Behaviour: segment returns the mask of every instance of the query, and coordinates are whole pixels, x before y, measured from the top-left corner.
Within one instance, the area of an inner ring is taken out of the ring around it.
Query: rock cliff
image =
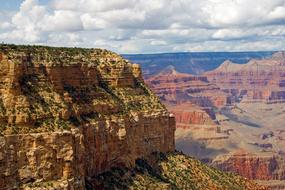
[[[174,67],[170,66],[156,75],[147,79],[146,82],[149,86],[161,99],[161,100],[167,104],[179,104],[187,102],[193,103],[202,107],[221,107],[227,104],[228,96],[226,93],[222,92],[218,86],[209,82],[206,76],[196,76],[184,73],[180,73],[176,71]]]
[[[285,60],[284,51],[276,53],[270,58],[259,60],[252,60],[245,64],[236,64],[229,61],[225,61],[221,66],[216,69],[212,71],[206,72],[204,75],[213,83],[220,87],[224,91],[232,94],[236,101],[241,101],[252,102],[261,101],[269,103],[284,102],[285,100]]]
[[[271,58],[265,58],[261,60],[253,59],[247,63],[241,64],[226,61],[216,69],[197,76],[184,73],[177,72],[173,66],[163,70],[158,74],[147,78],[147,83],[166,105],[169,110],[176,116],[176,148],[189,155],[194,156],[225,171],[232,171],[248,178],[257,180],[276,189],[284,189],[284,184],[276,184],[271,181],[284,180],[284,156],[279,155],[279,152],[284,152],[284,133],[283,133],[285,114],[284,108],[285,98],[285,52],[279,52],[274,54]],[[231,154],[240,150],[245,150],[247,154]],[[175,65],[178,70],[182,70],[179,65]],[[267,153],[271,155],[262,156]]]
[[[220,90],[218,86],[209,82],[207,77],[201,76],[196,76],[184,73],[177,72],[173,66],[169,66],[169,67],[160,72],[159,74],[154,76],[147,79],[146,82],[153,91],[159,96],[161,100],[174,115],[176,119],[176,127],[181,128],[194,130],[207,129],[202,125],[207,125],[209,130],[216,131],[218,123],[215,121],[216,117],[214,109],[219,108],[224,106],[228,103],[229,95]]]
[[[191,128],[191,126],[196,125],[215,125],[215,123],[213,120],[206,111],[203,110],[198,106],[194,104],[189,103],[185,103],[185,104],[173,106],[168,106],[169,110],[175,115],[176,121],[176,127],[179,128]]]
[[[0,172],[0,189],[36,188],[59,189],[84,189],[88,179],[114,167],[130,167],[135,165],[135,160],[148,155],[154,151],[165,152],[174,151],[175,118],[171,116],[159,100],[144,84],[139,66],[128,62],[121,57],[109,51],[97,49],[55,48],[35,46],[24,46],[0,45]]]
[[[116,54],[109,51],[97,49],[63,48],[56,48],[37,46],[26,46],[0,45],[0,189],[7,190],[16,189],[39,190],[45,189],[50,190],[135,189],[222,189],[241,189],[256,190],[266,189],[248,180],[233,174],[228,174],[204,165],[200,162],[174,151],[175,117],[166,110],[155,95],[146,86],[142,78],[140,67],[125,60]],[[195,118],[182,115],[179,121],[184,122],[211,122],[203,109],[201,113],[194,113]],[[194,77],[190,77],[190,81],[201,80]]]
[[[285,180],[284,158],[280,155],[276,155],[270,154],[272,155],[253,154],[248,152],[244,152],[239,151],[226,156],[220,156],[214,160],[213,165],[225,171],[231,171],[243,176],[245,176],[250,179],[269,180]]]

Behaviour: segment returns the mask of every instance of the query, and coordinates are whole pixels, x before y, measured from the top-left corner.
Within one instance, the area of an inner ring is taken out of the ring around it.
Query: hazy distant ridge
[[[269,57],[275,52],[269,51],[267,52],[214,52],[180,53],[174,53],[152,54],[139,54],[123,55],[123,57],[130,60],[135,63],[139,63],[141,65],[145,75],[150,75],[155,74],[159,72],[168,66],[173,65],[177,71],[186,73],[195,74],[200,74],[206,71],[212,70],[218,67],[226,60],[230,60],[233,62],[242,64],[247,62],[251,59],[261,59]]]

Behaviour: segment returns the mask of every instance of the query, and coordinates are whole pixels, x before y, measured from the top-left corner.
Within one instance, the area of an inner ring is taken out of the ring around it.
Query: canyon
[[[175,117],[166,108],[159,99],[146,85],[139,65],[131,63],[115,53],[103,49],[62,48],[39,46],[21,46],[1,44],[0,49],[0,189],[6,190],[15,189],[40,190],[45,189],[51,190],[134,189],[213,189],[234,189],[261,190],[266,188],[235,174],[226,173],[208,166],[175,150]],[[202,117],[194,122],[208,122],[213,125],[210,119],[205,117],[207,112],[202,110]],[[179,122],[192,120],[187,116],[182,116]],[[219,87],[213,84],[214,91]]]
[[[258,59],[252,59],[245,63],[233,63],[232,61],[226,60],[214,69],[202,73],[194,76],[191,72],[185,73],[178,72],[177,70],[182,70],[179,65],[171,66],[157,73],[147,77],[146,81],[150,88],[159,96],[161,100],[175,116],[177,122],[176,139],[176,149],[195,157],[208,164],[223,170],[237,173],[249,179],[257,180],[259,183],[268,185],[273,189],[283,189],[285,186],[284,180],[285,174],[284,138],[285,104],[285,90],[284,86],[285,76],[285,52],[278,52],[269,57]]]
[[[273,54],[272,58],[260,60],[252,60],[245,64],[235,64],[230,61],[226,61],[220,66],[215,70],[204,73],[204,74],[213,84],[217,84],[224,91],[229,93],[237,99],[241,98],[241,101],[265,101],[268,103],[283,102],[285,98],[285,52],[279,52],[274,54]]]

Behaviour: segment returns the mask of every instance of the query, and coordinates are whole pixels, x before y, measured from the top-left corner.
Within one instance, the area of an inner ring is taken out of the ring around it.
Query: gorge
[[[195,157],[210,165],[226,171],[232,171],[250,179],[256,180],[260,183],[269,185],[273,189],[282,189],[285,187],[284,178],[284,165],[285,161],[284,152],[284,130],[285,112],[284,108],[285,92],[284,84],[285,78],[285,59],[284,52],[278,52],[267,58],[257,59],[253,59],[246,63],[234,63],[227,60],[215,69],[196,75],[178,72],[179,65],[174,66],[170,66],[156,74],[147,77],[146,81],[150,88],[159,96],[161,100],[176,117],[176,148],[187,154]],[[186,65],[181,63],[183,68]]]
[[[40,46],[18,46],[1,44],[0,49],[0,189],[77,189],[178,189],[247,189],[251,190],[266,189],[242,177],[229,173],[225,173],[201,163],[201,162],[175,151],[174,137],[175,127],[175,118],[144,83],[139,65],[131,63],[115,53],[103,49],[60,48]]]

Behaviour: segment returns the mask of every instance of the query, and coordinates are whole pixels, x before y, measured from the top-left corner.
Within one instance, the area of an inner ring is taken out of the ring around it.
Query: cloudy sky
[[[285,0],[0,0],[0,42],[22,44],[40,44],[56,46],[98,47],[112,50],[121,53],[147,53],[193,51],[241,51],[264,50],[285,50]]]

